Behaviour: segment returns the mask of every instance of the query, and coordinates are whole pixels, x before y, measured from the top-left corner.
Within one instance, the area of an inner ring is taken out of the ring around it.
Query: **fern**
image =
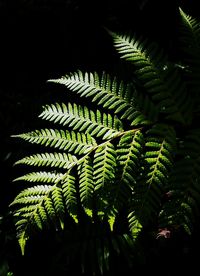
[[[60,174],[56,173],[49,172],[43,171],[45,172],[33,172],[17,178],[13,181],[21,181],[38,182],[43,182],[52,183],[56,182],[61,178],[63,174],[59,173]]]
[[[200,163],[199,152],[200,154],[200,144],[199,139],[200,131],[199,129],[195,129],[188,134],[185,138],[184,142],[181,144],[181,148],[179,152],[179,159],[174,166],[174,170],[170,177],[170,185],[169,187],[172,194],[172,200],[166,204],[165,208],[161,211],[161,222],[164,226],[166,224],[175,226],[176,225],[183,226],[187,232],[191,233],[193,231],[193,227],[196,223],[196,220],[199,214],[198,211],[200,191],[199,183]],[[173,209],[176,208],[177,212],[175,214]]]
[[[197,104],[199,110],[199,89],[200,81],[199,83],[200,65],[200,21],[184,13],[184,12],[181,8],[180,10],[180,19],[181,17],[180,26],[181,35],[180,38],[180,49],[182,50],[183,54],[183,61],[182,61],[186,79],[187,83],[188,86],[191,92],[192,96],[195,100],[195,104]]]
[[[24,165],[34,167],[34,171],[18,177],[13,181],[29,183],[27,188],[19,193],[11,204],[16,220],[17,236],[23,255],[26,243],[34,231],[50,227],[66,230],[69,249],[68,256],[80,256],[82,272],[93,271],[103,275],[105,271],[109,271],[113,256],[126,257],[130,266],[137,254],[137,245],[142,235],[148,231],[155,233],[154,238],[159,238],[156,234],[162,228],[174,230],[182,226],[187,233],[192,233],[193,229],[200,226],[196,221],[200,214],[200,190],[199,186],[200,174],[200,131],[195,124],[196,116],[199,116],[199,91],[198,80],[192,77],[191,72],[199,73],[196,64],[196,54],[199,60],[199,27],[197,21],[180,10],[183,47],[186,51],[187,45],[191,45],[192,52],[190,58],[185,60],[187,68],[183,75],[177,63],[173,64],[159,46],[146,39],[129,34],[121,35],[109,31],[117,51],[124,61],[131,64],[130,71],[131,78],[126,83],[106,73],[101,74],[78,71],[48,82],[65,85],[68,94],[74,93],[79,100],[84,97],[85,106],[75,103],[57,103],[43,106],[43,110],[39,117],[53,125],[61,125],[63,129],[46,128],[12,136],[38,146],[39,153],[26,156],[15,162],[15,165]],[[92,103],[92,109],[88,108],[87,103]],[[49,148],[49,151],[42,152],[42,148]],[[187,51],[190,55],[190,47]]]
[[[73,155],[59,152],[51,153],[45,152],[47,153],[36,154],[22,158],[22,159],[17,161],[15,164],[15,165],[24,164],[32,166],[45,166],[56,167],[65,169],[69,169],[72,166],[77,162],[77,158]]]
[[[185,119],[184,112],[187,111],[191,104],[191,100],[187,92],[179,78],[178,74],[174,69],[172,72],[168,68],[168,64],[165,56],[156,44],[148,43],[148,40],[144,40],[141,38],[131,37],[128,35],[118,35],[114,33],[111,33],[114,39],[114,44],[118,52],[122,58],[132,63],[135,67],[135,74],[139,81],[145,88],[150,97],[161,113],[169,114],[168,117],[178,121],[185,124]],[[186,98],[188,103],[183,110],[182,99]]]
[[[81,154],[91,150],[96,144],[95,140],[88,134],[72,132],[62,130],[44,129],[40,129],[42,130],[38,130],[22,134],[12,136],[17,137],[25,140],[31,143],[39,144],[63,150],[68,150],[69,152],[73,152],[73,150],[75,154]]]
[[[78,166],[79,183],[80,195],[81,201],[84,207],[87,208],[91,209],[92,207],[92,198],[94,190],[95,184],[94,186],[93,170],[92,161],[90,157],[91,156],[86,156],[80,163]]]
[[[108,139],[117,134],[120,127],[119,121],[116,116],[114,118],[109,114],[102,113],[98,110],[94,112],[90,110],[86,107],[78,106],[75,104],[71,105],[69,102],[67,107],[65,104],[59,105],[59,104],[48,106],[46,106],[40,117],[47,120],[60,123],[65,126],[67,125],[74,130],[78,130],[85,133],[89,133],[90,135],[98,137],[103,136],[102,140],[103,139]]]
[[[90,74],[87,73],[83,74],[80,70],[76,73],[65,76],[60,79],[56,80],[51,80],[49,81],[65,85],[67,87],[82,97],[90,97],[92,101],[105,108],[109,110],[113,110],[115,114],[121,114],[121,119],[126,119],[130,121],[132,125],[144,124],[148,124],[149,120],[145,116],[137,107],[137,103],[131,96],[131,87],[126,85],[122,82],[117,82],[115,78],[112,81],[110,77],[111,76],[103,74],[101,78],[95,72],[94,74],[90,73]]]

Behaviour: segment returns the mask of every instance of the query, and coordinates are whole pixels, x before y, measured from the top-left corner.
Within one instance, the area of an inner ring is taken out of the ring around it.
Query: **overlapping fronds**
[[[69,94],[76,94],[78,103],[57,103],[44,106],[39,117],[54,125],[62,125],[63,129],[45,128],[13,136],[38,146],[39,152],[19,159],[14,165],[27,165],[34,168],[33,172],[17,177],[14,181],[28,182],[29,187],[18,194],[11,204],[16,218],[17,235],[23,254],[26,243],[33,230],[40,230],[53,225],[58,229],[65,229],[69,236],[70,229],[79,232],[80,236],[73,252],[79,252],[83,272],[88,268],[87,255],[91,263],[95,263],[94,269],[103,275],[104,271],[109,269],[110,254],[118,254],[122,250],[125,257],[129,248],[133,249],[142,231],[150,228],[153,234],[161,227],[177,229],[182,226],[188,233],[192,232],[200,215],[200,130],[194,125],[200,85],[197,75],[199,69],[195,60],[188,59],[188,65],[194,74],[194,78],[189,76],[185,80],[176,63],[172,64],[157,44],[150,43],[147,39],[129,35],[120,35],[110,32],[113,38],[115,47],[123,59],[133,65],[130,79],[127,84],[105,73],[101,74],[82,72],[70,73],[52,82],[65,85]],[[198,47],[200,30],[197,21],[188,16],[181,10],[184,46],[195,42]],[[84,97],[84,107],[80,102],[80,97]],[[193,85],[188,85],[189,78]],[[87,107],[92,102],[92,108]],[[46,152],[41,152],[44,147]]]
[[[191,101],[183,84],[180,80],[178,74],[177,70],[168,69],[169,66],[167,58],[156,44],[149,43],[148,40],[134,36],[111,33],[114,41],[114,45],[118,52],[121,56],[121,58],[132,63],[135,68],[134,73],[136,77],[139,81],[145,87],[146,91],[149,95],[154,103],[157,107],[160,112],[168,115],[168,117],[178,121],[185,124],[185,112],[188,111],[188,105],[190,109]],[[187,99],[187,105],[185,106],[182,101],[183,97]]]
[[[161,212],[161,224],[176,226],[183,226],[190,234],[193,230],[193,226],[198,224],[198,220],[200,204],[200,150],[200,130],[197,129],[192,131],[185,137],[184,141],[180,141],[181,147],[179,153],[179,159],[175,164],[173,172],[170,177],[170,182],[169,188],[171,196],[170,201],[166,203],[165,209]],[[174,208],[176,208],[176,212],[174,212]]]
[[[102,140],[103,139],[107,139],[112,138],[112,136],[117,134],[119,129],[122,127],[119,121],[116,116],[111,116],[110,114],[102,113],[98,110],[95,112],[89,109],[85,106],[83,107],[79,105],[68,103],[67,107],[63,102],[60,106],[58,103],[55,105],[48,105],[44,107],[44,111],[41,113],[40,117],[47,120],[60,123],[65,126],[68,126],[74,130],[78,130],[85,133],[88,133],[93,136],[99,137],[103,136]]]
[[[100,77],[97,73],[83,73],[79,70],[78,72],[64,76],[62,78],[54,80],[48,80],[51,82],[62,84],[69,88],[71,90],[75,92],[81,97],[85,97],[90,98],[92,102],[94,102],[103,107],[109,110],[113,110],[120,118],[129,120],[131,123],[131,125],[148,124],[149,122],[148,118],[141,112],[138,106],[137,100],[133,96],[132,86],[126,85],[121,81],[120,82],[115,79],[111,79],[109,75],[104,74]]]
[[[142,151],[143,153],[144,139],[141,130],[134,132],[131,131],[126,133],[121,137],[116,151],[117,153],[117,167],[118,169],[117,174],[117,178],[114,188],[113,186],[114,200],[114,205],[123,205],[127,201],[134,190],[137,180],[137,175],[139,171],[140,162],[141,156]]]

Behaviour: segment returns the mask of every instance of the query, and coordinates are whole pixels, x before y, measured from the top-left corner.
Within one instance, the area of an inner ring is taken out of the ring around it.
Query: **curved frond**
[[[29,237],[30,227],[34,225],[35,225],[40,229],[42,229],[42,225],[47,221],[47,218],[46,211],[43,205],[44,199],[49,196],[50,193],[52,189],[52,186],[44,185],[40,185],[29,188],[28,188],[19,193],[15,200],[10,204],[11,206],[16,205],[20,206],[17,209],[14,214],[18,219],[16,223],[17,233],[19,242],[22,252],[23,255],[26,243]]]
[[[52,188],[52,186],[46,185],[36,185],[38,186],[31,187],[24,190],[17,195],[15,199],[11,204],[11,205],[18,204],[27,204],[25,203],[33,204],[38,203],[41,201],[41,197],[43,199],[45,195],[47,195]],[[29,209],[27,210],[31,210],[29,205]],[[18,213],[17,211],[16,215]]]
[[[122,58],[130,62],[134,65],[136,69],[134,73],[138,79],[142,84],[153,101],[157,106],[160,112],[168,115],[175,120],[180,122],[185,123],[184,114],[185,108],[184,110],[180,109],[181,103],[177,102],[177,99],[179,99],[179,95],[183,89],[181,84],[176,77],[173,79],[175,83],[165,78],[166,70],[168,62],[164,54],[156,44],[149,43],[148,41],[141,38],[137,38],[134,36],[124,35],[120,35],[113,33],[111,33],[113,37],[115,47]],[[174,75],[174,72],[169,71],[171,74],[171,79]],[[188,97],[186,90],[185,92],[186,96],[184,97]],[[175,85],[176,89],[173,89]],[[177,94],[177,88],[179,93]],[[179,87],[181,91],[179,92]]]
[[[77,133],[73,131],[69,132],[70,131],[47,129],[40,129],[42,130],[37,130],[30,132],[17,135],[13,135],[12,137],[15,137],[23,139],[29,142],[59,149],[64,150],[69,152],[73,152],[76,154],[81,154],[85,153],[89,151],[95,146],[96,146],[96,141],[88,134],[81,133],[79,132]]]
[[[181,38],[182,46],[184,47],[185,51],[190,52],[191,56],[193,53],[190,48],[198,50],[197,49],[198,47],[200,51],[200,23],[198,19],[191,17],[193,16],[188,15],[180,8],[179,8],[181,19],[181,34],[182,34]]]
[[[67,125],[74,130],[83,132],[88,133],[92,136],[101,137],[104,139],[109,139],[118,134],[121,129],[122,131],[122,122],[115,116],[109,114],[103,113],[98,110],[95,112],[89,109],[85,106],[78,105],[69,103],[66,106],[63,102],[61,105],[57,103],[58,104],[46,105],[43,111],[40,115],[41,118],[51,121],[60,123],[65,126]]]
[[[49,80],[49,81],[65,85],[71,90],[74,91],[82,97],[87,97],[91,98],[93,102],[95,102],[100,105],[109,110],[113,110],[115,114],[119,114],[119,118],[128,119],[131,123],[131,125],[148,124],[149,122],[148,118],[146,118],[144,114],[142,114],[138,107],[137,103],[133,97],[131,86],[126,86],[123,82],[119,82],[114,79],[112,80],[109,75],[103,74],[101,78],[99,77],[97,73],[87,73],[83,74],[80,70],[78,72],[71,74],[65,76],[60,79],[54,80]]]

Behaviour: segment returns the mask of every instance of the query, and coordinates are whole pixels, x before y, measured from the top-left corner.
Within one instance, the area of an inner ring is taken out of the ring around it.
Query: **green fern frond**
[[[66,206],[69,213],[75,221],[76,222],[78,222],[77,212],[78,209],[77,194],[76,180],[74,176],[69,172],[68,172],[62,180],[61,182],[61,186],[63,193],[63,197],[65,201]]]
[[[95,112],[89,109],[85,106],[83,107],[79,105],[68,103],[67,107],[63,102],[60,106],[58,103],[54,105],[46,105],[43,111],[39,117],[51,121],[60,123],[65,126],[66,125],[74,130],[83,132],[88,133],[92,136],[103,137],[102,139],[109,139],[118,134],[121,129],[122,131],[122,124],[116,116],[111,116],[110,114],[102,113],[98,110]]]
[[[167,125],[162,124],[158,124],[149,129],[146,133],[146,138],[144,160],[144,165],[141,171],[141,176],[138,184],[135,188],[135,194],[133,197],[131,204],[131,210],[134,210],[134,215],[139,221],[143,226],[153,220],[161,206],[161,200],[162,198],[168,183],[170,173],[173,167],[174,152],[176,148],[175,132],[173,128]]]
[[[150,43],[147,39],[143,39],[142,37],[136,39],[136,37],[135,36],[131,37],[131,35],[119,35],[113,32],[110,32],[111,36],[112,36],[114,41],[114,45],[121,56],[121,58],[122,58],[128,61],[135,62],[133,63],[145,73],[150,74],[151,74],[151,71],[152,63],[156,66],[154,67],[159,67],[165,64],[167,59],[166,55],[164,53],[156,43]]]
[[[44,186],[36,186],[29,188],[26,189],[19,194],[11,204],[11,206],[15,205],[19,205],[22,206],[17,209],[14,214],[18,219],[17,223],[16,223],[18,239],[22,252],[23,255],[26,243],[29,237],[29,233],[30,227],[36,225],[40,229],[42,229],[42,225],[45,223],[41,221],[45,219],[44,210],[41,204],[45,198],[47,196],[48,196],[52,188],[52,186],[42,185]]]
[[[127,86],[122,82],[117,82],[115,78],[112,80],[110,76],[103,74],[101,78],[95,73],[87,73],[83,74],[80,70],[78,72],[71,74],[65,76],[60,79],[54,80],[49,80],[49,81],[67,86],[70,90],[74,91],[82,97],[90,97],[92,101],[100,105],[109,110],[113,110],[115,114],[119,114],[119,117],[131,121],[131,125],[148,124],[149,122],[148,118],[146,118],[144,114],[142,114],[138,107],[137,103],[133,97],[131,87]]]
[[[14,165],[24,164],[32,166],[39,166],[37,167],[43,166],[57,167],[59,168],[68,169],[74,165],[77,161],[77,158],[69,153],[63,153],[57,152],[51,153],[45,152],[47,153],[36,154],[29,156],[23,158],[14,163],[16,164]]]
[[[113,181],[115,178],[116,158],[116,154],[114,146],[111,142],[107,142],[97,148],[94,155],[93,167],[94,171],[94,175],[95,191],[99,190],[100,189]]]
[[[38,186],[31,187],[24,190],[17,195],[15,199],[11,204],[11,206],[15,204],[22,204],[31,203],[35,205],[35,203],[39,203],[41,201],[41,197],[43,199],[45,195],[47,195],[52,188],[52,186],[46,185],[36,185]],[[16,212],[15,215],[19,213],[21,212]],[[30,210],[29,208],[28,211]]]
[[[132,63],[137,69],[133,72],[144,87],[154,103],[156,104],[160,112],[166,114],[170,114],[170,118],[177,120],[180,122],[185,123],[184,116],[184,112],[178,107],[182,104],[177,104],[177,99],[179,99],[177,93],[174,94],[179,86],[182,90],[182,86],[175,77],[176,85],[176,90],[174,88],[174,84],[166,78],[164,78],[165,74],[165,68],[168,63],[165,56],[163,54],[154,44],[149,44],[147,40],[144,40],[140,38],[132,37],[128,35],[120,35],[113,33],[111,33],[113,37],[115,47],[122,58]],[[186,96],[188,94],[185,92]],[[172,75],[173,78],[173,72]]]
[[[175,148],[175,134],[174,130],[166,125],[162,125],[158,124],[160,125],[156,125],[147,132],[147,137],[145,146],[146,148],[145,159],[146,165],[145,169],[149,168],[148,169],[147,178],[147,184],[151,186],[154,182],[161,186],[167,182],[168,174],[169,170],[173,164],[173,156]]]
[[[60,180],[63,175],[62,173],[58,173],[42,171],[40,172],[32,172],[25,175],[17,178],[12,181],[21,181],[36,182],[53,183],[54,183]]]
[[[90,157],[91,156],[86,156],[86,157],[82,159],[78,166],[79,184],[80,197],[84,208],[91,208],[92,197],[94,190],[93,172],[92,161]]]
[[[43,229],[45,224],[47,225],[51,220],[55,224],[57,220],[62,229],[64,226],[63,221],[64,207],[63,192],[61,188],[56,186],[48,185],[38,185],[33,187],[26,189],[19,193],[14,200],[9,206],[13,206],[17,205],[18,207],[14,214],[18,219],[16,223],[17,230],[19,242],[23,255],[26,243],[29,238],[30,228],[36,226],[40,229]]]
[[[136,239],[139,234],[140,233],[142,229],[142,225],[141,224],[135,215],[135,211],[133,211],[129,213],[128,216],[128,221],[130,230],[134,239]]]
[[[63,191],[61,187],[54,185],[54,188],[51,190],[51,200],[48,200],[49,198],[45,200],[44,205],[49,215],[50,213],[52,218],[53,217],[56,215],[59,215],[60,219],[61,227],[62,229],[64,227],[61,218],[61,214],[64,214],[65,210],[64,200],[63,195]]]
[[[130,131],[126,133],[121,137],[116,151],[117,155],[117,169],[116,176],[117,178],[114,186],[112,192],[114,203],[120,206],[126,203],[131,194],[134,190],[135,185],[137,180],[138,169],[140,157],[143,149],[144,144],[143,133],[139,130],[134,132]]]
[[[89,151],[95,146],[96,146],[96,142],[88,133],[86,134],[78,132],[79,133],[77,133],[73,131],[69,132],[70,131],[47,129],[40,129],[42,130],[37,130],[30,132],[17,135],[13,135],[12,137],[15,137],[23,139],[29,142],[55,148],[60,149],[71,152],[73,151],[76,154],[83,154]]]
[[[198,19],[191,17],[193,16],[187,15],[180,7],[179,9],[181,17],[181,30],[182,36],[181,38],[182,46],[185,46],[185,50],[191,54],[193,54],[193,53],[190,48],[195,49],[200,48],[200,23]]]
[[[137,170],[138,162],[142,149],[143,139],[143,135],[141,131],[142,130],[134,131],[134,132],[130,131],[125,133],[120,139],[119,144],[117,148],[117,161],[119,166],[120,176],[120,181],[119,179],[120,183],[121,181],[129,185],[132,184],[132,185],[135,183],[134,178],[134,176]]]

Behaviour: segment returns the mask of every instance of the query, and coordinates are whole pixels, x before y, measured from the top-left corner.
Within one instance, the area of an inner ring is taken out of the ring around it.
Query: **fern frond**
[[[139,130],[134,132],[130,131],[126,132],[120,139],[119,144],[117,148],[117,161],[119,166],[120,178],[121,179],[117,181],[123,182],[127,184],[131,184],[133,185],[135,183],[134,178],[135,173],[137,170],[138,162],[138,158],[139,160],[142,149],[143,139],[143,135],[141,131],[142,130]]]
[[[131,37],[131,35],[120,35],[113,32],[110,32],[111,36],[112,36],[114,41],[114,45],[121,56],[121,58],[122,58],[128,61],[135,62],[133,63],[145,73],[150,74],[151,74],[152,61],[154,63],[155,67],[159,67],[165,64],[167,59],[166,55],[164,53],[156,43],[151,43],[146,39],[144,39],[141,37],[137,39],[136,38],[135,36]]]
[[[51,153],[45,152],[47,153],[36,154],[29,156],[23,158],[14,163],[16,164],[14,165],[24,164],[32,166],[39,166],[37,167],[44,166],[57,167],[59,168],[68,169],[74,165],[77,161],[77,160],[76,156],[72,155],[69,153],[63,153],[57,152]]]
[[[60,180],[63,175],[62,173],[58,173],[42,171],[40,172],[32,172],[25,175],[17,178],[12,181],[19,181],[36,182],[53,183],[58,182],[56,181]]]
[[[173,128],[167,125],[161,124],[157,124],[147,131],[146,136],[147,134],[145,146],[144,165],[141,171],[141,177],[137,186],[135,186],[135,194],[133,197],[131,204],[131,213],[134,209],[134,215],[139,221],[143,226],[150,221],[154,219],[157,213],[161,206],[161,201],[169,180],[169,176],[173,166],[174,153],[176,146],[175,132]]]
[[[171,196],[170,201],[166,203],[160,215],[160,221],[161,225],[171,225],[173,226],[178,225],[178,227],[183,226],[187,232],[191,233],[193,230],[193,226],[197,223],[197,219],[200,213],[200,208],[199,204],[200,198],[200,143],[199,136],[200,138],[200,132],[198,129],[190,132],[186,137],[184,141],[181,145],[178,155],[178,160],[175,164],[173,172],[170,177],[170,182],[169,189],[172,195]],[[175,207],[178,212],[174,213],[174,207]]]
[[[76,154],[81,154],[85,153],[89,151],[95,146],[96,146],[96,142],[87,132],[87,134],[71,131],[72,132],[62,130],[44,129],[40,129],[42,130],[37,130],[30,132],[17,135],[13,135],[12,137],[15,137],[23,139],[31,143],[33,143],[55,148],[71,152],[73,151]]]
[[[75,221],[76,222],[78,221],[77,212],[78,208],[77,195],[76,180],[74,176],[69,172],[68,172],[62,180],[61,182],[61,186],[63,193],[63,197],[65,201],[66,206],[69,213]]]
[[[66,125],[74,130],[83,132],[88,133],[92,136],[103,137],[102,139],[109,139],[118,134],[121,129],[122,131],[122,124],[116,116],[111,116],[110,114],[102,113],[98,110],[95,112],[89,109],[85,106],[84,106],[68,103],[67,107],[63,102],[60,106],[58,103],[54,105],[46,105],[43,111],[40,115],[41,118],[44,119],[55,122],[58,122],[65,126]]]
[[[82,159],[78,166],[79,184],[80,197],[84,208],[90,208],[91,210],[91,201],[94,190],[93,172],[92,161],[91,159],[88,155]]]
[[[182,36],[181,38],[182,46],[186,47],[184,49],[192,55],[194,53],[191,51],[191,47],[192,49],[196,49],[200,48],[200,23],[198,19],[191,17],[193,16],[187,15],[180,7],[179,9],[181,17],[181,30]]]
[[[24,190],[17,195],[15,199],[11,204],[11,206],[15,204],[19,204],[19,203],[23,204],[30,203],[36,204],[34,203],[39,203],[44,196],[47,195],[52,188],[52,186],[48,185],[36,185],[38,186],[31,187]],[[30,208],[28,208],[27,211],[30,211]],[[17,213],[14,214],[18,214],[18,211]]]
[[[188,15],[181,9],[180,10],[181,23],[180,26],[180,48],[183,52],[183,61],[184,71],[187,83],[191,93],[194,98],[195,102],[196,105],[200,103],[199,93],[200,79],[199,80],[200,71],[200,21]]]
[[[114,205],[118,205],[120,206],[127,203],[127,201],[134,189],[137,179],[137,173],[139,165],[144,144],[143,133],[139,130],[134,132],[130,131],[126,133],[121,137],[116,151],[117,155],[117,169],[116,176],[117,178],[114,186],[113,187],[112,196],[114,199]]]
[[[115,178],[116,158],[116,154],[114,146],[111,142],[107,142],[97,148],[94,155],[93,167],[94,169],[94,175],[95,191],[96,191],[103,187],[107,184],[112,182]]]
[[[56,215],[59,216],[61,227],[62,229],[64,226],[62,220],[61,214],[64,214],[65,210],[64,200],[63,195],[63,191],[61,187],[54,185],[54,187],[51,191],[51,198],[49,197],[45,199],[44,204],[45,208],[47,211],[50,216],[51,214],[51,218],[55,217]]]
[[[142,229],[142,225],[139,221],[136,216],[135,211],[131,211],[128,215],[128,218],[129,228],[131,232],[134,239],[136,239],[139,234],[140,233]]]
[[[155,126],[147,132],[147,140],[145,146],[147,150],[145,154],[145,161],[148,169],[147,178],[147,183],[150,187],[154,182],[159,186],[163,186],[167,181],[169,169],[173,166],[173,156],[175,148],[175,134],[173,128],[166,126],[168,125],[162,125],[160,124]]]
[[[64,210],[64,207],[62,199],[62,192],[59,187],[54,186],[50,185],[38,185],[33,187],[25,189],[17,195],[15,199],[10,205],[11,206],[17,205],[18,207],[14,214],[18,219],[16,223],[17,230],[19,243],[21,247],[22,254],[24,254],[25,245],[29,237],[30,228],[36,226],[40,229],[43,229],[44,225],[48,223],[51,219],[52,222],[56,217],[60,217],[59,220],[60,225],[62,222],[61,218]]]
[[[132,125],[145,124],[149,123],[148,117],[147,119],[144,114],[142,114],[138,107],[137,102],[134,100],[132,92],[131,87],[127,86],[122,82],[117,82],[115,78],[112,80],[110,76],[103,74],[101,78],[99,77],[97,73],[92,74],[87,73],[83,74],[80,70],[78,72],[71,74],[65,76],[60,79],[54,80],[49,80],[49,81],[65,85],[71,90],[74,91],[82,97],[90,97],[94,103],[95,102],[100,105],[109,110],[113,110],[115,114],[119,114],[119,117],[130,121]]]
[[[177,98],[179,98],[174,89],[174,83],[168,82],[164,77],[165,73],[166,61],[166,57],[159,49],[156,45],[149,43],[141,38],[132,37],[128,35],[120,35],[113,33],[111,33],[113,37],[115,47],[122,58],[132,63],[136,68],[134,72],[139,81],[140,81],[161,113],[170,114],[170,118],[172,117],[173,119],[183,123],[185,122],[182,110],[180,110],[180,104],[177,104]],[[181,84],[177,80],[176,89]]]

